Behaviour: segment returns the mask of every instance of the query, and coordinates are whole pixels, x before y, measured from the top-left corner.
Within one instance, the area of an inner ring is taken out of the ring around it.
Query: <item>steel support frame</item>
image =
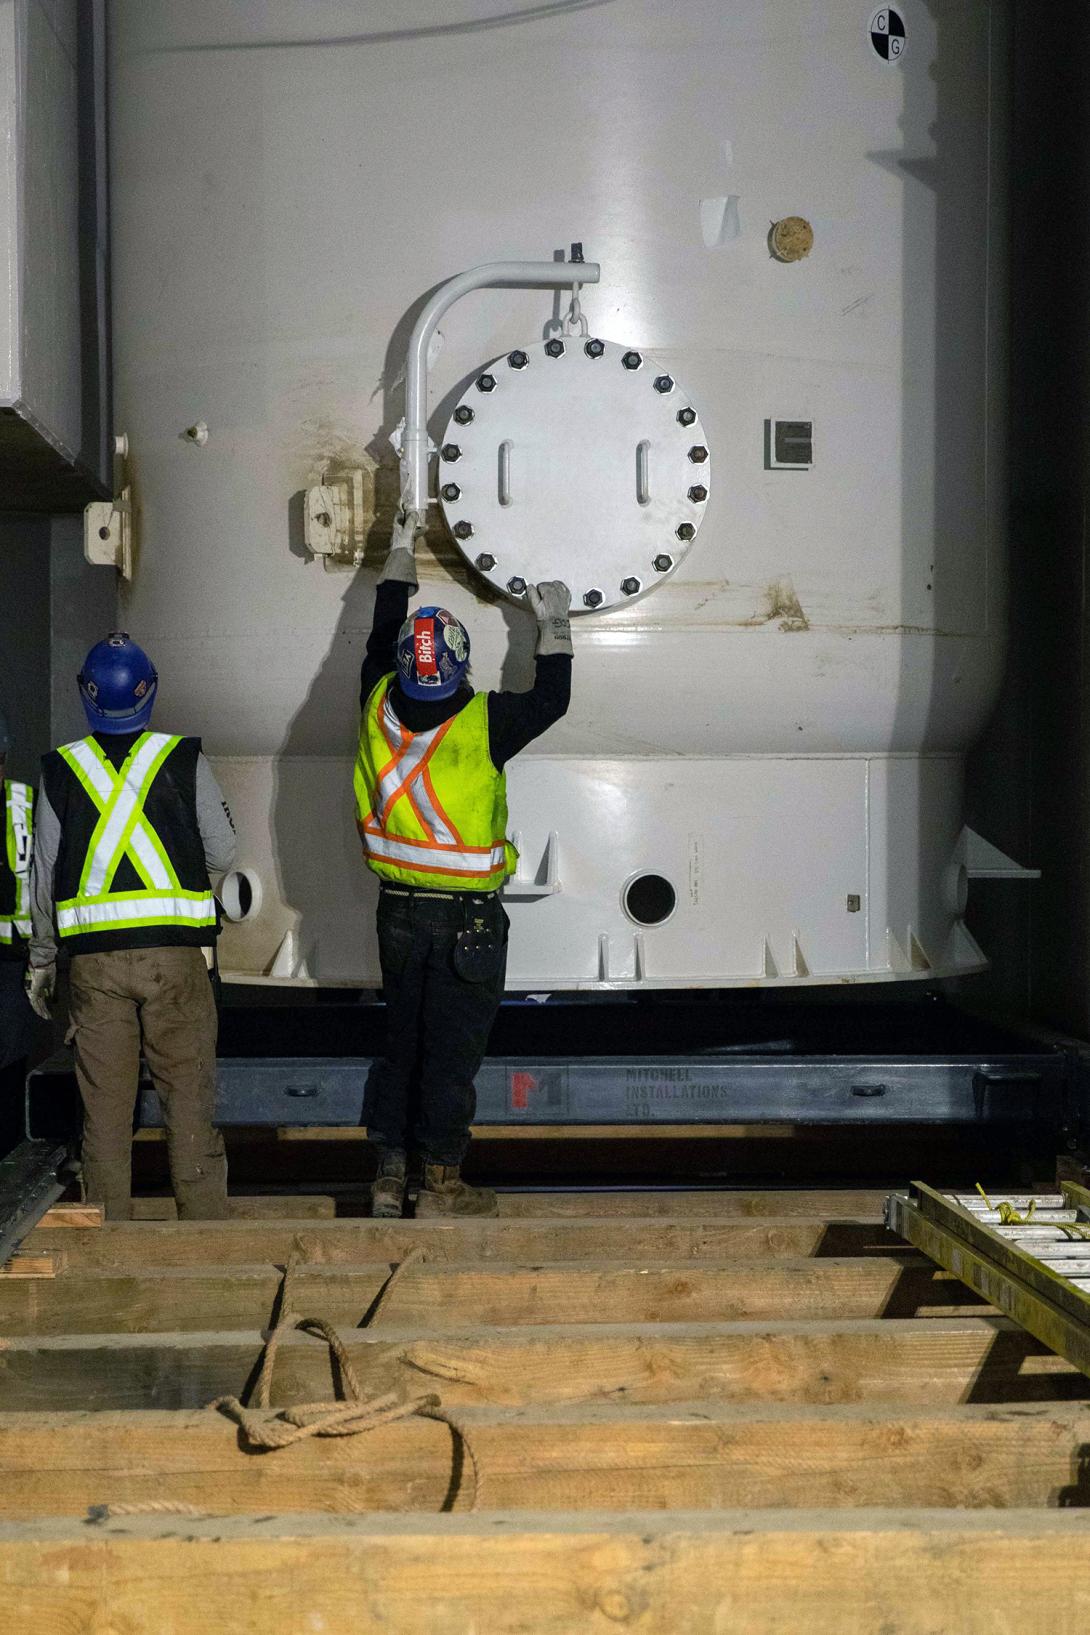
[[[1044,1345],[1090,1377],[1090,1297],[1014,1243],[1005,1240],[966,1209],[922,1182],[914,1182],[908,1194],[893,1193],[886,1202],[887,1226],[996,1307]],[[1064,1184],[1061,1189],[1069,1203],[1082,1210],[1090,1200],[1084,1189]]]
[[[1055,1050],[999,1057],[887,1058],[836,1056],[713,1056],[494,1057],[486,1059],[477,1078],[478,1122],[518,1127],[538,1125],[764,1124],[882,1126],[918,1124],[1016,1126],[1049,1123],[1059,1132],[1068,1127],[1070,1090],[1067,1057]],[[226,1057],[220,1059],[217,1119],[222,1126],[359,1126],[370,1057]],[[70,1063],[63,1055],[40,1065],[28,1079],[27,1130],[32,1136],[59,1133],[55,1113],[67,1082],[72,1100]],[[141,1085],[135,1116],[138,1127],[157,1127],[164,1122],[155,1092],[146,1079]]]

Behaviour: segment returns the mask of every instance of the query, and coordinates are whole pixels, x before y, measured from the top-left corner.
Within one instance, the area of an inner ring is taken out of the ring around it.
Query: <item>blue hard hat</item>
[[[397,644],[397,670],[400,687],[408,697],[420,700],[442,700],[455,694],[464,679],[469,665],[470,641],[465,627],[447,610],[433,606],[419,608],[411,613],[401,628]]]
[[[150,719],[155,699],[158,681],[157,673],[148,655],[124,632],[114,632],[90,649],[78,677],[79,691],[90,728],[94,732],[121,733],[145,730]]]

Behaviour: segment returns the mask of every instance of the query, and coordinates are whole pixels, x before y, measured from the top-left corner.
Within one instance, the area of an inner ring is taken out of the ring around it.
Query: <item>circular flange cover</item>
[[[710,482],[710,454],[696,411],[681,385],[637,349],[575,334],[511,351],[480,371],[456,408],[444,434],[439,463],[440,500],[447,523],[465,558],[497,589],[521,599],[527,582],[561,579],[572,589],[572,613],[590,612],[628,603],[671,575],[689,548],[706,511]]]

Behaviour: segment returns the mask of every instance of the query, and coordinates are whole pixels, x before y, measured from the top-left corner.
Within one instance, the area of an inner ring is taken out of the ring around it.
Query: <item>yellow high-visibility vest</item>
[[[5,861],[13,882],[14,891],[11,903],[0,903],[0,944],[10,945],[16,935],[28,939],[32,932],[29,901],[29,878],[31,861],[33,826],[33,791],[30,785],[7,778],[4,785],[3,809]]]
[[[447,891],[496,890],[515,869],[518,854],[506,837],[508,815],[505,774],[497,771],[490,759],[486,694],[475,695],[463,709],[431,731],[413,734],[398,721],[389,699],[392,672],[375,687],[363,710],[354,776],[357,822],[368,865],[383,878],[403,884]]]

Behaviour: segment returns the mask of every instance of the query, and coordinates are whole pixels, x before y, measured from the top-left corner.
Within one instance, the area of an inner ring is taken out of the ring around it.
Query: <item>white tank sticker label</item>
[[[875,11],[871,18],[869,29],[871,45],[877,56],[887,63],[896,63],[903,57],[907,42],[905,25],[901,15],[894,7],[882,7]]]

